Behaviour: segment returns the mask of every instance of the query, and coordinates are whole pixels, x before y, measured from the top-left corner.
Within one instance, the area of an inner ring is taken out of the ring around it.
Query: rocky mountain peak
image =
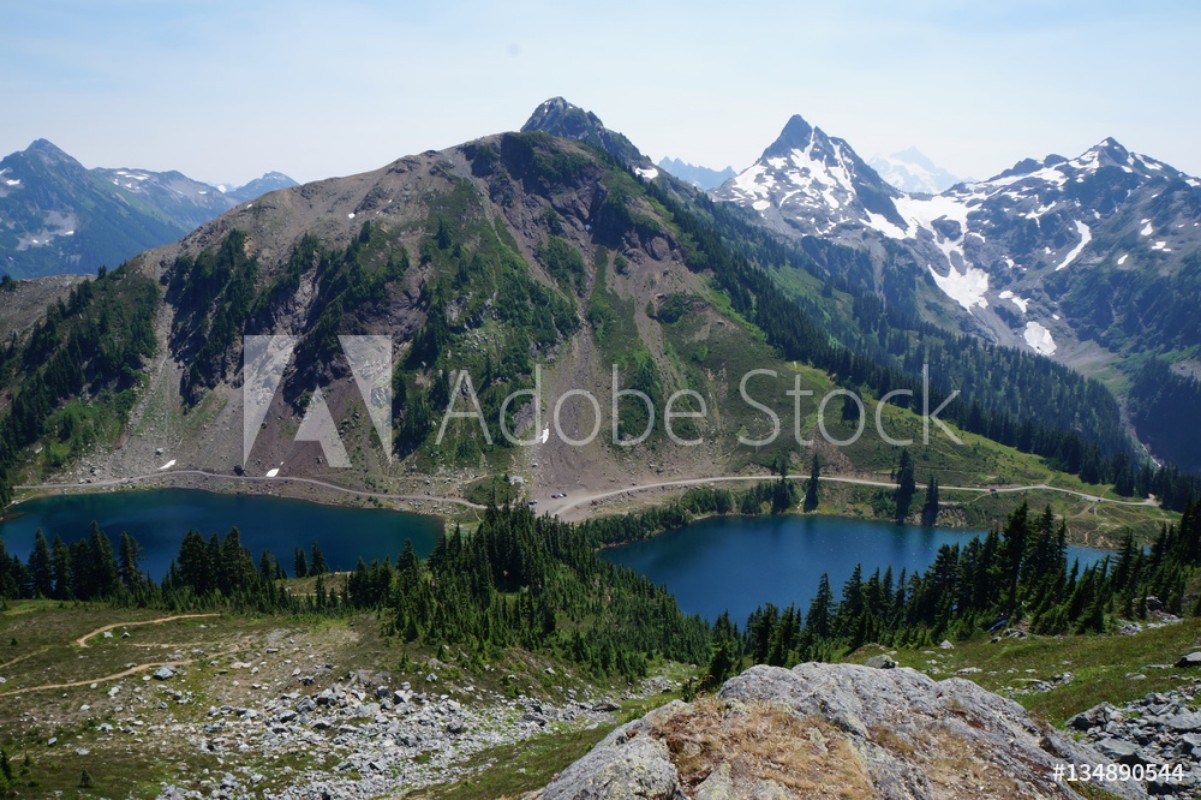
[[[778,137],[763,153],[763,158],[785,156],[794,150],[804,150],[818,137],[826,139],[824,132],[814,128],[799,114],[794,114],[787,122]]]
[[[83,168],[79,162],[60,148],[45,138],[37,138],[21,154],[35,158],[41,162],[48,165],[77,167]]]
[[[649,166],[650,162],[629,139],[620,133],[608,129],[597,115],[571,103],[560,97],[554,97],[540,104],[521,128],[521,132],[540,131],[555,136],[582,141],[602,149],[627,163]]]

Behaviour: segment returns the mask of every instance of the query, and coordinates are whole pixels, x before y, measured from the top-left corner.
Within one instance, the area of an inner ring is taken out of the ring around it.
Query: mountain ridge
[[[68,273],[91,274],[101,265],[113,266],[151,247],[166,244],[232,207],[266,192],[296,184],[282,173],[270,173],[226,194],[218,187],[196,181],[177,171],[157,172],[134,168],[85,168],[79,161],[46,139],[36,139],[27,148],[0,159],[0,215],[10,222],[0,230],[0,272],[19,278]]]

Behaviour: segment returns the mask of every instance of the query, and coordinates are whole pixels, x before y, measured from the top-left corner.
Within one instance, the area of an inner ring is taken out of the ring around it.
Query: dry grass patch
[[[815,717],[798,718],[784,708],[758,704],[746,705],[706,697],[668,717],[654,721],[650,735],[663,739],[672,755],[683,787],[690,795],[713,773],[727,763],[734,796],[748,796],[755,786],[765,781],[778,784],[797,796],[845,800],[874,797],[868,774],[844,736],[826,721]]]

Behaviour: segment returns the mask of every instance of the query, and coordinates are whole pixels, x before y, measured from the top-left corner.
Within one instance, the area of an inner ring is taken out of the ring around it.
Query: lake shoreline
[[[271,478],[217,473],[198,470],[177,470],[170,472],[96,483],[44,485],[20,488],[21,495],[0,512],[0,524],[10,520],[21,504],[40,497],[147,491],[158,489],[192,489],[219,495],[249,495],[278,497],[334,507],[383,509],[435,518],[445,527],[460,523],[470,527],[484,507],[463,498],[444,495],[402,495],[340,486],[305,477],[281,476]],[[573,523],[609,516],[618,516],[670,505],[686,491],[685,486],[663,487],[648,485],[629,487],[620,495],[573,507],[563,520]],[[871,488],[851,486],[849,494],[817,512],[804,512],[799,507],[781,514],[707,514],[693,517],[693,523],[716,516],[754,518],[758,516],[826,517],[833,519],[900,524],[889,518],[865,513],[864,504],[853,499],[854,490],[864,491]],[[958,502],[946,502],[942,517],[934,530],[975,530],[992,526],[963,518],[957,511]],[[1069,520],[1069,542],[1089,548],[1114,551],[1120,543],[1106,535],[1092,535],[1073,526]],[[697,485],[744,484],[761,476],[696,478]],[[656,531],[639,540],[660,535],[667,531]],[[762,481],[774,480],[773,475],[763,474]],[[1016,508],[1020,502],[1015,498],[1012,508]]]
[[[122,494],[165,489],[187,489],[228,496],[267,496],[300,501],[331,507],[389,510],[433,518],[443,525],[452,524],[475,506],[458,498],[435,496],[404,496],[318,483],[310,479],[285,476],[270,478],[221,474],[191,470],[181,471],[101,483],[83,484],[41,485],[31,488],[20,488],[21,495],[12,501],[0,517],[0,525],[9,520],[21,504],[45,497]]]

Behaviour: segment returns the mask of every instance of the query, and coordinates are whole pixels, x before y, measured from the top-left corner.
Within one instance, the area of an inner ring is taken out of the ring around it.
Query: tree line
[[[377,612],[389,634],[431,648],[457,644],[478,659],[499,656],[506,648],[517,647],[566,659],[595,677],[641,678],[656,657],[701,664],[708,655],[708,627],[699,617],[683,615],[672,596],[637,573],[598,558],[591,543],[571,525],[535,515],[526,507],[492,506],[474,532],[444,531],[429,558],[419,559],[409,541],[395,558],[359,564],[349,573],[331,574],[319,548],[294,553],[294,573],[313,579],[311,583],[289,583],[283,563],[267,550],[256,560],[235,527],[221,537],[188,531],[163,580],[155,582],[140,569],[141,549],[135,539],[124,532],[115,551],[110,538],[93,523],[88,536],[68,544],[56,536],[52,542],[39,532],[27,563],[8,553],[0,540],[0,597],[94,601],[175,611],[210,610],[294,614],[343,614],[359,611]]]
[[[962,639],[1023,624],[1034,634],[1100,633],[1115,619],[1140,619],[1158,607],[1176,615],[1201,613],[1201,601],[1186,602],[1186,586],[1201,566],[1201,507],[1189,502],[1179,525],[1165,526],[1151,546],[1144,551],[1127,535],[1119,552],[1091,565],[1069,564],[1066,556],[1067,524],[1056,520],[1049,508],[1035,515],[1024,502],[1001,527],[963,545],[943,545],[926,571],[894,574],[891,568],[866,575],[858,565],[837,596],[827,574],[822,576],[807,609],[763,605],[750,615],[741,629],[724,614],[713,625],[712,653],[706,673],[706,681],[715,686],[748,662],[787,665],[803,661],[835,659],[869,642],[891,647],[934,646],[945,638]]]

